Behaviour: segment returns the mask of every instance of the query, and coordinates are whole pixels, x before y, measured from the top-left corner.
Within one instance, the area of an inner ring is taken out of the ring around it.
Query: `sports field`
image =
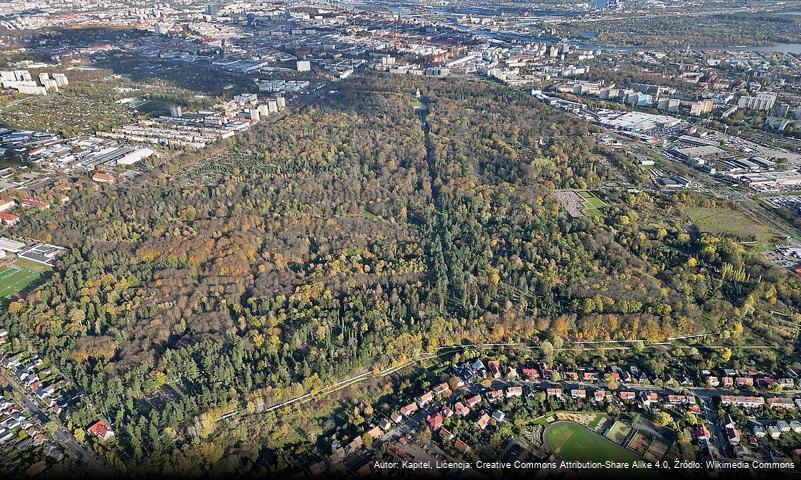
[[[585,190],[586,191],[580,191],[579,193],[586,203],[583,212],[586,215],[590,217],[603,217],[603,212],[602,214],[601,209],[609,206],[608,204],[590,192]]]
[[[568,422],[556,422],[547,427],[544,433],[544,440],[549,449],[560,459],[570,461],[597,461],[602,462],[608,460],[619,462],[633,462],[640,459],[635,454],[601,436],[579,424]]]
[[[4,299],[15,295],[29,285],[39,277],[41,273],[30,270],[21,268],[2,266],[0,269],[0,299]]]

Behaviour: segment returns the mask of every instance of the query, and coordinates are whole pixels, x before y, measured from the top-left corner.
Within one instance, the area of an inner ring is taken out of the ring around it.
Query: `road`
[[[436,353],[427,352],[405,361],[397,365],[391,366],[377,372],[370,370],[365,371],[329,385],[319,390],[306,393],[278,403],[255,413],[243,413],[245,410],[238,410],[226,413],[216,419],[220,421],[232,418],[266,414],[295,404],[304,403],[313,399],[328,396],[338,391],[358,383],[368,380],[387,376],[418,362],[431,359],[466,349],[492,349],[513,347],[534,350],[541,349],[541,345],[521,342],[507,342],[503,343],[468,344],[455,344],[438,347]],[[702,334],[670,337],[664,342],[650,344],[641,339],[623,340],[576,341],[567,343],[575,347],[594,346],[600,346],[605,344],[618,345],[631,345],[643,343],[647,346],[671,346],[676,341],[718,335],[718,333]],[[560,350],[566,350],[572,348],[568,346]],[[614,346],[610,348],[622,348]]]
[[[51,416],[41,408],[32,394],[18,382],[16,378],[3,371],[2,376],[13,390],[19,393],[22,399],[23,407],[27,409],[38,421],[42,425],[49,423],[57,426],[53,434],[53,438],[58,445],[63,448],[67,455],[82,462],[93,470],[88,474],[94,473],[100,475],[107,475],[110,471],[110,467],[75,439],[71,433],[66,429],[57,417]]]

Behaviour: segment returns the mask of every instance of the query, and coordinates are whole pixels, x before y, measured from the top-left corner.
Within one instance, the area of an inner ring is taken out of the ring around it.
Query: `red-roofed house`
[[[416,399],[417,403],[422,407],[434,400],[434,395],[432,391],[428,391]]]
[[[98,183],[104,183],[113,184],[115,181],[115,177],[109,174],[107,174],[102,172],[98,172],[93,175],[92,180]]]
[[[441,427],[443,422],[443,417],[442,415],[439,411],[436,415],[429,415],[426,420],[429,425],[435,430]]]
[[[537,370],[533,368],[523,368],[522,371],[523,376],[530,380],[539,378],[539,374]]]
[[[490,419],[490,416],[486,413],[485,413],[478,419],[477,423],[478,427],[482,430],[486,428],[489,423]]]
[[[492,360],[488,362],[488,366],[491,374],[495,379],[500,379],[502,375],[501,373],[499,361],[495,360]]]
[[[0,220],[4,224],[8,226],[16,225],[15,224],[19,222],[19,217],[16,215],[5,212],[0,212]]]
[[[634,400],[636,395],[634,391],[622,391],[620,392],[619,393],[619,398],[622,400]]]
[[[454,443],[454,447],[462,453],[466,453],[470,451],[471,449],[468,445],[461,440],[460,439],[456,439]]]
[[[467,405],[471,408],[475,407],[475,406],[481,402],[481,396],[478,394],[474,396],[467,399]]]
[[[703,425],[696,425],[692,430],[692,434],[694,438],[699,439],[704,439],[708,440],[711,436],[710,432],[706,426],[702,424]]]
[[[418,408],[416,404],[415,403],[411,403],[399,409],[402,415],[408,416],[415,412]]]
[[[465,416],[469,414],[471,410],[460,402],[457,402],[454,406],[454,410],[461,416]]]
[[[490,402],[498,401],[503,399],[505,395],[503,390],[492,390],[488,392],[487,393],[487,397]]]
[[[572,389],[571,392],[571,397],[575,399],[585,399],[586,397],[586,390],[582,389]]]
[[[48,209],[50,206],[50,204],[42,201],[31,199],[26,199],[21,202],[23,207],[32,207],[44,209]]]
[[[506,396],[507,398],[516,397],[521,397],[523,392],[523,390],[522,386],[511,386],[513,387],[509,387],[506,391]]]
[[[439,395],[444,394],[450,390],[448,384],[444,382],[442,383],[437,385],[433,387],[433,393],[437,395]]]
[[[562,396],[562,389],[558,388],[548,388],[547,387],[546,392],[547,397],[552,397],[561,398]]]
[[[108,440],[114,436],[114,432],[110,427],[105,419],[102,419],[97,422],[88,428],[88,432],[104,441]]]

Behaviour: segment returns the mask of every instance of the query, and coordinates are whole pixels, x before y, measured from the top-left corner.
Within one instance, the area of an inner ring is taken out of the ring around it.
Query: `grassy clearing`
[[[603,216],[601,209],[608,207],[609,205],[589,191],[584,190],[576,192],[587,202],[583,210],[583,214],[590,217],[598,218]]]
[[[687,215],[701,232],[719,235],[729,235],[743,241],[753,241],[764,243],[771,241],[775,235],[772,229],[765,225],[757,223],[738,211],[728,208],[716,208],[692,207],[687,210]]]
[[[52,270],[52,268],[44,264],[23,258],[17,258],[14,263],[19,267],[28,270],[41,273],[48,272]]]

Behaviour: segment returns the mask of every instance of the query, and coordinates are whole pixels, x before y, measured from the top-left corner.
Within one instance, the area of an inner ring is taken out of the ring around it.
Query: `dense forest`
[[[689,195],[660,195],[603,187],[631,165],[598,144],[593,127],[544,106],[524,92],[476,81],[407,79],[370,75],[339,86],[339,92],[271,124],[263,125],[201,160],[179,155],[173,163],[120,186],[82,187],[68,208],[29,215],[14,234],[55,242],[70,248],[51,277],[33,293],[10,304],[0,323],[34,350],[54,360],[83,395],[69,411],[73,429],[80,430],[99,417],[107,417],[117,429],[117,441],[101,448],[115,466],[133,472],[185,472],[202,465],[222,471],[241,467],[238,457],[275,467],[279,462],[254,430],[242,436],[215,435],[217,415],[239,408],[253,413],[284,399],[315,390],[355,371],[392,365],[440,346],[464,342],[617,339],[658,341],[677,334],[718,331],[760,318],[764,307],[793,313],[801,303],[801,284],[782,271],[770,267],[735,240],[699,233],[688,227],[682,208],[711,201]],[[609,205],[602,217],[569,217],[554,196],[559,189],[600,189]]]
[[[576,38],[591,38],[592,42],[607,45],[642,47],[675,47],[682,48],[688,45],[699,47],[714,47],[748,45],[769,45],[779,43],[797,43],[801,38],[801,21],[797,16],[780,13],[722,13],[707,15],[661,15],[655,16],[641,15],[628,18],[617,18],[596,22],[589,26],[581,23],[566,24],[560,33]]]

